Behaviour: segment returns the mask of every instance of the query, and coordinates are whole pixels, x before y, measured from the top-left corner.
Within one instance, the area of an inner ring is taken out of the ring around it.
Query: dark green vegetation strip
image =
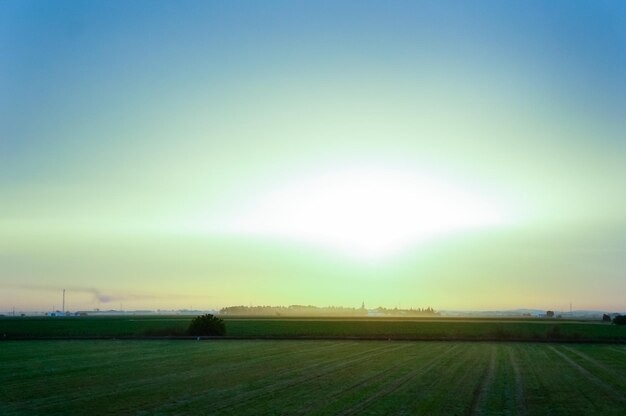
[[[591,321],[542,320],[468,319],[419,319],[413,320],[365,319],[236,319],[225,319],[227,336],[252,338],[275,337],[318,337],[352,337],[386,339],[489,340],[569,341],[626,341],[626,327]],[[127,317],[1,318],[0,319],[0,338],[91,337],[153,337],[184,336],[192,317]]]
[[[299,341],[150,342],[132,341],[24,341],[0,343],[0,415],[131,414],[157,415],[174,414],[311,414],[315,415],[388,414],[470,415],[475,414],[533,415],[624,415],[626,391],[626,348],[618,345],[565,345],[502,343]]]

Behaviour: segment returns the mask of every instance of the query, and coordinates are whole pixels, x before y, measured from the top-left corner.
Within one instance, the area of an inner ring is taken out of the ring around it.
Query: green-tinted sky
[[[294,304],[426,307],[439,309],[568,308],[626,310],[626,5],[620,1],[377,1],[202,1],[198,2],[124,1],[19,1],[0,2],[0,309],[47,310],[60,304],[60,288],[68,288],[68,308],[207,308],[238,304]]]

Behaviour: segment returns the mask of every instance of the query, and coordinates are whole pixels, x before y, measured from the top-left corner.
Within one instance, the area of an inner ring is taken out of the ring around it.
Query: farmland
[[[354,337],[384,339],[445,340],[515,340],[538,341],[595,341],[600,342],[613,341],[626,342],[626,326],[619,326],[593,321],[527,319],[523,320],[507,319],[429,319],[326,319],[322,318],[294,319],[275,318],[255,319],[225,318],[227,335],[233,337],[315,337],[319,338]],[[0,335],[4,338],[71,337],[140,337],[177,336],[184,335],[191,319],[189,316],[126,316],[122,317],[75,317],[53,318],[42,317],[10,318],[0,318]]]
[[[621,415],[626,405],[626,347],[619,345],[524,343],[363,341],[256,341],[252,340],[198,341],[76,341],[32,341],[0,342],[0,413],[4,415],[37,414],[325,414],[428,414],[593,415]]]

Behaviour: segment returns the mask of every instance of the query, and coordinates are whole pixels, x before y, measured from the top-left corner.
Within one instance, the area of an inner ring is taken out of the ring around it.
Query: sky
[[[437,310],[570,309],[626,310],[626,4],[621,1],[140,1],[56,1],[0,0],[0,311],[46,311],[60,308],[62,288],[66,289],[66,309],[205,309],[236,305],[280,305],[299,304],[410,308],[431,306]]]

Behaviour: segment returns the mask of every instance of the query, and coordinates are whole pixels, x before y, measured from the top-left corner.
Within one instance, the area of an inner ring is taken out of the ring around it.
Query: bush
[[[615,317],[614,316],[613,322],[614,324],[619,325],[626,325],[626,316],[624,315],[619,315]]]
[[[211,314],[206,314],[204,315],[195,317],[191,322],[187,332],[188,335],[197,336],[218,336],[225,335],[226,331],[224,323],[222,319],[216,317]]]

